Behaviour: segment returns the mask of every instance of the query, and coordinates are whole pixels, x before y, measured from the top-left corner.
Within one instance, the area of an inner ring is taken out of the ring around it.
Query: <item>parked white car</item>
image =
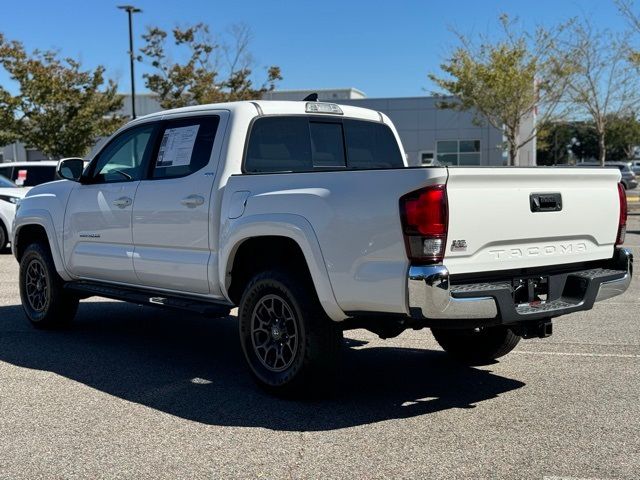
[[[15,216],[16,206],[26,194],[29,189],[18,188],[13,182],[0,175],[0,252],[4,250],[11,237],[13,220]]]
[[[20,291],[25,314],[35,327],[52,327],[71,321],[81,298],[95,295],[221,317],[238,305],[239,337],[250,371],[263,387],[281,392],[302,391],[333,371],[340,353],[342,330],[364,327],[387,339],[407,329],[431,328],[439,344],[450,354],[470,363],[491,361],[511,351],[521,338],[550,336],[552,317],[592,308],[595,302],[623,293],[631,282],[632,254],[622,247],[626,225],[626,198],[619,169],[418,167],[407,168],[400,139],[388,117],[376,111],[327,103],[256,101],[182,108],[138,118],[114,134],[83,171],[82,159],[61,161],[58,172],[65,180],[33,188],[18,207],[12,249],[20,265]]]

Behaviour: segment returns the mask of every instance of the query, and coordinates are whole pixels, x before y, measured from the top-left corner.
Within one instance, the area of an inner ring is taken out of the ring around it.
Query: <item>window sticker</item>
[[[198,131],[200,125],[192,125],[190,126],[166,129],[162,139],[157,158],[156,167],[168,167],[189,165]]]

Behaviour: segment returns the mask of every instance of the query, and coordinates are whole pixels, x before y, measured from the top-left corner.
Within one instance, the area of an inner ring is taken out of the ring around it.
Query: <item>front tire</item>
[[[318,387],[331,378],[338,363],[341,346],[342,333],[335,323],[327,317],[319,303],[311,282],[288,272],[273,270],[257,274],[248,284],[241,299],[239,310],[239,329],[241,345],[252,374],[260,386],[273,393],[288,396],[306,394],[313,387]]]
[[[73,319],[77,311],[79,299],[73,295],[64,290],[64,283],[57,273],[48,246],[38,243],[33,243],[27,247],[20,261],[19,288],[23,309],[30,323],[37,328],[55,328],[68,325]]]
[[[0,253],[4,252],[8,242],[7,228],[6,230],[1,220],[0,223]]]
[[[459,361],[472,365],[487,364],[505,355],[515,348],[522,338],[514,333],[509,328],[502,326],[486,327],[474,329],[441,329],[433,328],[432,333],[439,345],[450,355]]]

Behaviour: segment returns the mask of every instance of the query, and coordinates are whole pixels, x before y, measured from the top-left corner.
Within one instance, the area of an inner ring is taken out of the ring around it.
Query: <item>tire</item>
[[[461,362],[472,365],[478,365],[490,363],[510,352],[520,341],[521,337],[515,334],[507,327],[499,326],[497,327],[485,327],[478,329],[441,329],[433,328],[432,333],[439,345],[450,355]]]
[[[33,243],[27,247],[20,261],[19,286],[23,309],[30,323],[37,328],[57,328],[69,325],[75,316],[79,302],[79,298],[63,290],[64,282],[58,275],[48,246],[41,243]]]
[[[318,301],[311,281],[290,273],[276,270],[269,270],[255,275],[245,289],[239,307],[239,332],[242,349],[251,372],[259,385],[273,394],[288,396],[298,396],[310,393],[332,378],[338,364],[342,341],[342,330],[327,317]]]
[[[4,225],[2,221],[0,221],[0,253],[4,252],[6,247],[9,240],[8,239],[7,230]]]

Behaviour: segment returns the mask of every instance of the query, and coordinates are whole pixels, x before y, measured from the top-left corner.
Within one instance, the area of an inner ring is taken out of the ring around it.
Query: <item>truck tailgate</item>
[[[447,186],[449,213],[448,237],[444,263],[452,274],[472,273],[573,263],[608,258],[612,256],[617,233],[620,207],[617,186],[621,176],[618,169],[599,168],[589,169],[557,168],[449,168]]]

